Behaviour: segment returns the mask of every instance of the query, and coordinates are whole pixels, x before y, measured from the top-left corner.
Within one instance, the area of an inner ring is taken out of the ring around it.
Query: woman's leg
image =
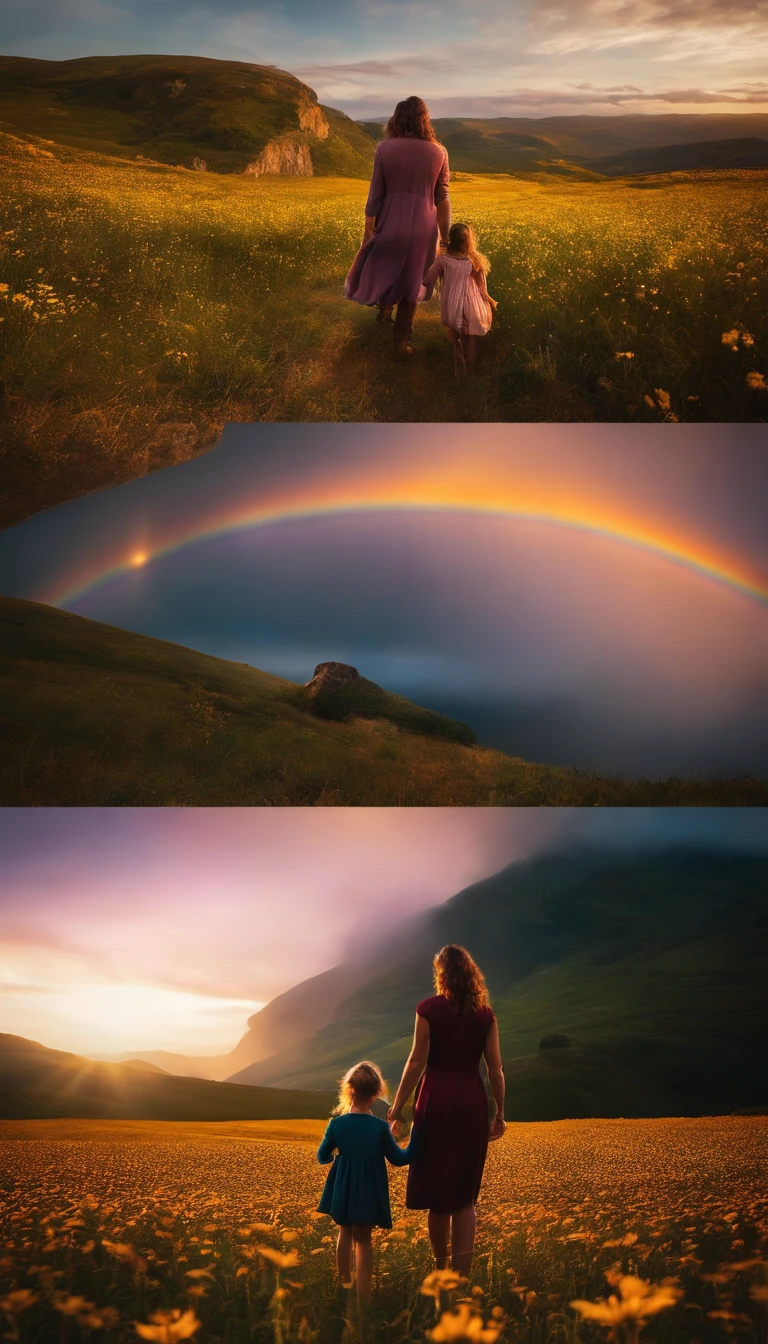
[[[392,317],[393,305],[382,304],[378,304],[378,313],[377,320],[381,325],[392,321]]]
[[[467,364],[471,368],[474,366],[476,354],[476,335],[464,335],[463,340]]]
[[[349,1286],[352,1279],[352,1227],[341,1225],[339,1229],[337,1244],[337,1270],[342,1284]]]
[[[356,1289],[358,1297],[363,1301],[369,1302],[371,1294],[373,1264],[372,1247],[372,1227],[365,1225],[354,1225],[352,1229],[352,1239],[354,1244]]]
[[[449,1247],[451,1228],[451,1215],[434,1213],[430,1211],[428,1217],[428,1231],[437,1269],[444,1269],[448,1266]]]
[[[413,321],[416,309],[416,303],[403,300],[398,303],[393,328],[394,355],[398,361],[408,357],[409,352],[408,342],[412,333]]]
[[[473,1204],[463,1209],[455,1211],[451,1217],[451,1234],[452,1268],[467,1278],[471,1268],[474,1246],[476,1226],[476,1212]]]

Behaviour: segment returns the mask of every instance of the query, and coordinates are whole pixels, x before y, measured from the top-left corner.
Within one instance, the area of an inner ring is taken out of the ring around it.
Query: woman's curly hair
[[[461,1015],[467,1015],[491,1005],[483,973],[465,948],[458,945],[446,945],[435,956],[433,962],[435,991],[447,999],[454,1011]]]
[[[393,113],[387,124],[385,134],[387,138],[398,138],[407,136],[437,143],[437,137],[434,131],[427,106],[420,97],[412,96],[397,103]]]

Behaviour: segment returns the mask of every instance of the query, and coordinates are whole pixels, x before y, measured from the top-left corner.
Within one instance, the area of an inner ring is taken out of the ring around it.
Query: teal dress
[[[348,1113],[331,1119],[317,1153],[318,1163],[332,1163],[317,1211],[330,1215],[338,1225],[365,1225],[391,1228],[392,1224],[386,1164],[385,1159],[395,1166],[406,1166],[411,1158],[412,1143],[404,1150],[396,1144],[387,1122],[371,1114]]]

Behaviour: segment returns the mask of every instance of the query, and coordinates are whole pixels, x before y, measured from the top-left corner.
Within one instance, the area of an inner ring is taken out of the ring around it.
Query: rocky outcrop
[[[322,140],[327,139],[330,131],[329,124],[321,108],[315,103],[307,103],[299,108],[299,125],[301,130],[315,135]]]
[[[381,687],[360,675],[356,668],[339,662],[329,661],[316,666],[312,679],[305,685],[305,689],[311,697],[330,692],[360,690],[383,693]]]
[[[313,175],[313,166],[309,149],[306,143],[285,139],[268,142],[256,158],[246,165],[243,174],[255,176],[278,174],[308,177]]]

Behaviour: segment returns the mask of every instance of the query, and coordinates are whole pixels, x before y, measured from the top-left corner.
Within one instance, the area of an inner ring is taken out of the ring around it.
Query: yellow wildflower
[[[257,1246],[256,1250],[260,1256],[273,1264],[279,1269],[292,1268],[298,1265],[299,1259],[297,1252],[294,1250],[284,1254],[272,1248],[264,1246]]]
[[[9,1315],[16,1315],[28,1309],[38,1301],[38,1295],[28,1289],[17,1289],[0,1298],[0,1310]]]
[[[81,1296],[71,1295],[65,1292],[58,1292],[53,1295],[52,1303],[54,1309],[67,1316],[75,1316],[89,1311],[94,1307],[94,1303]]]
[[[179,1309],[154,1312],[150,1318],[150,1324],[134,1322],[135,1331],[141,1338],[156,1342],[156,1344],[175,1344],[176,1341],[190,1338],[199,1328],[201,1323],[196,1316],[193,1309],[189,1308],[182,1313]]]
[[[446,1292],[454,1290],[468,1281],[453,1269],[446,1268],[433,1271],[423,1282],[420,1289],[421,1294],[437,1299],[441,1292]]]
[[[613,1328],[625,1321],[634,1321],[641,1324],[649,1317],[674,1306],[682,1295],[682,1291],[671,1284],[656,1285],[635,1276],[627,1275],[620,1279],[618,1285],[620,1297],[612,1293],[607,1300],[593,1302],[577,1299],[569,1304],[585,1319]]]
[[[502,1330],[502,1324],[497,1320],[490,1321],[486,1324],[481,1313],[477,1312],[469,1303],[461,1303],[453,1310],[442,1314],[439,1322],[432,1331],[427,1332],[430,1339],[436,1344],[461,1344],[466,1341],[470,1344],[495,1344]]]

